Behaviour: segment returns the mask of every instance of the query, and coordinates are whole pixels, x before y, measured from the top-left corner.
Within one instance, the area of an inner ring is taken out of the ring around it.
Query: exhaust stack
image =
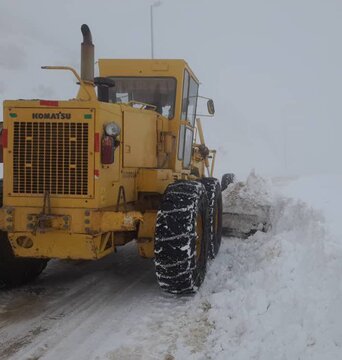
[[[83,37],[83,41],[81,44],[81,80],[88,82],[94,82],[94,45],[92,42],[92,36],[88,25],[84,24],[81,26],[81,30]]]

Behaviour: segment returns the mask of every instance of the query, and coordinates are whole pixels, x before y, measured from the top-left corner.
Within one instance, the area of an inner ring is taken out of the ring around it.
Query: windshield
[[[176,92],[176,79],[165,77],[151,78],[153,77],[110,77],[115,82],[115,86],[109,89],[109,102],[114,103],[126,103],[130,101],[136,101],[156,106],[156,111],[162,115],[170,119],[174,117],[175,100]]]

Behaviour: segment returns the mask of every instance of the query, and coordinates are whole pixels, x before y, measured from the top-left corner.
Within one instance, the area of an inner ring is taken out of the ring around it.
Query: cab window
[[[176,92],[176,79],[169,77],[111,77],[115,84],[115,86],[109,89],[109,102],[114,103],[127,103],[131,101],[136,101],[156,106],[156,111],[167,118],[172,119],[174,115]]]
[[[193,134],[196,116],[196,112],[198,93],[199,84],[192,78],[186,69],[184,73],[183,94],[182,103],[181,120],[187,120],[189,123],[189,125],[181,125],[179,133],[179,139],[178,158],[183,161],[183,166],[186,168],[190,167],[193,138]]]

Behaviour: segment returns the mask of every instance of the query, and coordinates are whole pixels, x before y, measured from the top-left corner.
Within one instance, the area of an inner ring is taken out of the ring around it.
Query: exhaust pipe
[[[81,44],[81,80],[89,82],[94,82],[94,45],[92,42],[92,36],[88,25],[84,24],[81,26],[81,30],[83,37],[83,41]]]

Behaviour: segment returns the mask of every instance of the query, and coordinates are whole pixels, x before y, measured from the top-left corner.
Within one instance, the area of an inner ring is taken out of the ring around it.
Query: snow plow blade
[[[222,213],[222,235],[225,236],[230,237],[247,238],[253,234],[258,231],[262,231],[266,232],[270,228],[269,213],[269,208],[266,210],[265,208],[265,217],[260,217],[259,215],[227,212]]]
[[[268,231],[271,227],[270,217],[271,207],[271,200],[272,196],[267,185],[267,181],[252,172],[248,177],[246,182],[231,183],[222,193],[223,197],[222,232],[223,236],[233,237],[246,238],[258,231]]]

